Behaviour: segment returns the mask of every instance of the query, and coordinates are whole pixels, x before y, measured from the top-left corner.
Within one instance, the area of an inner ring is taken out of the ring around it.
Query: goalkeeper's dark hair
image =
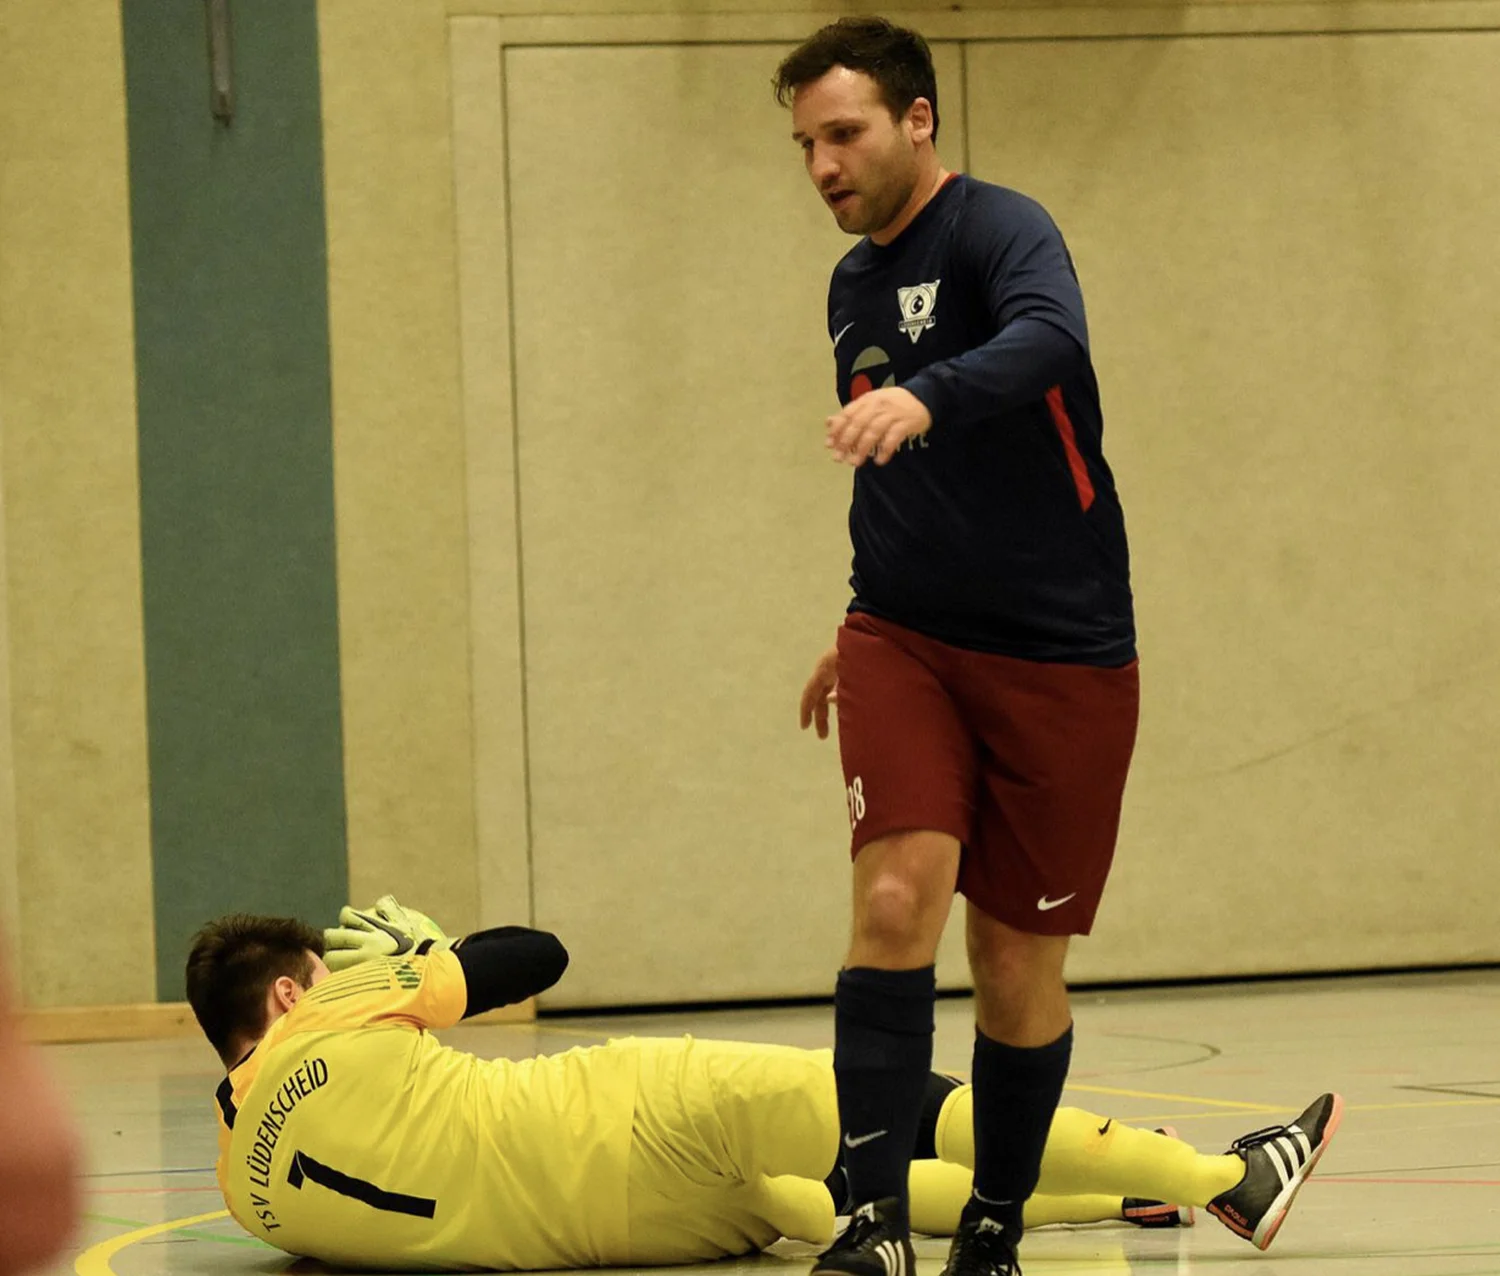
[[[229,1063],[228,1054],[236,1042],[257,1039],[266,1031],[266,993],[277,978],[287,975],[303,987],[309,987],[313,972],[313,954],[322,957],[325,946],[321,932],[296,919],[234,913],[207,924],[196,933],[186,964],[187,997],[202,1030],[221,1057]]]
[[[879,88],[882,101],[894,118],[901,119],[917,98],[925,98],[931,107],[933,124],[932,139],[936,141],[939,121],[936,78],[929,46],[919,33],[876,16],[847,16],[819,29],[788,55],[778,67],[772,82],[777,101],[783,106],[790,105],[798,89],[817,80],[838,65],[870,76]]]

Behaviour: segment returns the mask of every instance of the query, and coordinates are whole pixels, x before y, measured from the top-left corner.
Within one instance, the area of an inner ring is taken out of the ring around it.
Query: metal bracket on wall
[[[206,8],[211,97],[210,102],[213,118],[226,126],[232,123],[234,114],[233,74],[229,0],[205,0]]]

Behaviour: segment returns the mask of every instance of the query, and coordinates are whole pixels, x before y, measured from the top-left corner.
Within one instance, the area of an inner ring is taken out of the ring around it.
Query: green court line
[[[192,1229],[175,1233],[180,1236],[217,1243],[254,1247],[281,1252],[260,1239],[251,1236],[222,1234]],[[144,1221],[125,1219],[90,1213],[85,1213],[82,1217],[87,1221],[134,1229],[153,1225]]]

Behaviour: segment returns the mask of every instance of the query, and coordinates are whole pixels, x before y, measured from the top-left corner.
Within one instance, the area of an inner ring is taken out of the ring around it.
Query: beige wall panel
[[[1500,949],[1491,899],[1500,829],[1500,588],[1500,437],[1492,418],[1500,381],[1493,340],[1500,327],[1500,171],[1492,161],[1500,131],[1500,35],[1474,33],[974,45],[969,55],[972,170],[1041,197],[1064,227],[1084,282],[1114,461],[1132,533],[1143,657],[1144,719],[1117,869],[1096,938],[1075,953],[1074,978],[1182,975],[1497,959]]]
[[[475,806],[480,915],[487,924],[531,921],[530,844],[527,818],[524,695],[522,664],[508,246],[505,221],[497,212],[506,208],[507,188],[498,19],[454,19],[449,26],[453,87],[453,132],[466,452],[474,728]]]
[[[460,394],[446,22],[440,0],[327,0],[320,12],[343,710],[351,894],[361,902],[387,890],[409,898],[458,931],[477,925],[464,446]]]
[[[20,917],[20,884],[17,834],[13,718],[10,678],[9,598],[4,497],[4,483],[0,480],[0,965],[10,972],[15,968],[14,946],[19,935]],[[0,462],[3,462],[5,429],[4,384],[0,381]],[[5,146],[0,132],[0,147]],[[0,328],[0,341],[5,336]]]
[[[0,40],[0,424],[3,464],[10,710],[5,726],[13,749],[16,909],[23,998],[34,1006],[149,1000],[155,985],[140,580],[139,517],[123,64],[118,6],[69,0],[60,4],[7,4]],[[90,916],[87,927],[59,927],[64,916]]]
[[[847,599],[849,475],[824,457],[821,424],[834,401],[824,311],[828,270],[848,246],[811,190],[767,82],[783,48],[765,45],[510,50],[506,59],[514,277],[521,517],[536,917],[568,940],[575,961],[554,1006],[827,992],[847,941],[847,824],[835,746],[796,732],[796,698],[814,659],[831,639]],[[957,80],[956,51],[943,49],[944,77]]]

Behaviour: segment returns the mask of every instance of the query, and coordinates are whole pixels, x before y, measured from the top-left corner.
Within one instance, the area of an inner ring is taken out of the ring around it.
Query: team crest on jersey
[[[917,342],[922,332],[935,325],[935,310],[937,294],[941,279],[908,287],[898,287],[898,302],[902,316],[899,328],[908,335],[913,343]]]

